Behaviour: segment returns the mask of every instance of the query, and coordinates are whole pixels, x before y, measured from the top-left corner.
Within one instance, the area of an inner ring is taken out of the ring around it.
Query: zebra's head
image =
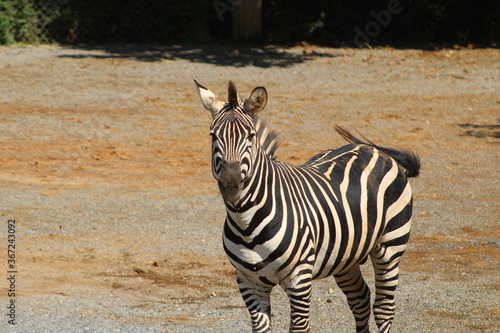
[[[210,129],[210,134],[212,138],[212,174],[217,181],[222,195],[226,203],[236,206],[245,182],[251,178],[254,164],[260,144],[254,122],[253,115],[263,109],[267,102],[267,90],[263,87],[256,87],[246,100],[242,101],[238,94],[235,84],[230,80],[228,91],[228,103],[221,102],[215,94],[195,81],[204,107],[211,112],[213,119]]]

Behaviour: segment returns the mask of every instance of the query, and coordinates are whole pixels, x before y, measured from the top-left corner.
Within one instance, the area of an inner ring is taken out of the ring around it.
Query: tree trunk
[[[232,17],[233,21],[232,27],[233,37],[235,40],[256,41],[260,40],[262,32],[262,0],[238,0],[233,2],[240,3],[235,5]]]

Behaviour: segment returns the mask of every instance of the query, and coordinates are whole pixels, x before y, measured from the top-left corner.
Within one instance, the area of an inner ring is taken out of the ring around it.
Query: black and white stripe
[[[268,94],[263,87],[256,88],[244,103],[239,99],[234,84],[230,83],[228,104],[223,104],[206,88],[197,84],[203,104],[212,112],[213,120],[210,131],[212,138],[212,171],[218,182],[227,212],[223,235],[223,244],[230,261],[236,269],[238,286],[251,316],[253,332],[270,332],[270,291],[276,285],[280,285],[289,297],[291,308],[290,332],[309,332],[309,310],[311,302],[311,280],[332,276],[345,294],[355,318],[357,332],[369,332],[368,324],[371,312],[369,288],[364,281],[359,268],[370,257],[375,271],[376,293],[373,309],[376,322],[380,332],[389,332],[395,310],[394,297],[398,281],[399,262],[408,242],[412,215],[412,192],[407,178],[417,176],[420,166],[418,156],[408,151],[380,147],[367,140],[360,140],[341,127],[335,128],[350,144],[336,149],[324,151],[299,167],[275,160],[274,155],[277,146],[276,135],[268,130],[254,115],[264,108]]]

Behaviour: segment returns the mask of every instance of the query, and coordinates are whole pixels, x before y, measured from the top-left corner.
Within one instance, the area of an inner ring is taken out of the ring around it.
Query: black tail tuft
[[[337,125],[335,125],[335,129],[343,138],[349,142],[359,144],[363,144],[371,146],[381,151],[390,156],[401,166],[406,170],[406,177],[416,177],[419,175],[421,164],[419,156],[410,150],[408,149],[395,149],[391,148],[381,147],[375,144],[363,136],[364,141],[356,137],[345,128]]]

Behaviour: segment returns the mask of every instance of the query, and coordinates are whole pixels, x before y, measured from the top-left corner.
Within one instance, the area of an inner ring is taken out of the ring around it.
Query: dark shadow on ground
[[[157,61],[183,59],[195,62],[211,64],[221,66],[231,66],[238,67],[253,66],[265,68],[272,67],[289,67],[310,60],[320,57],[334,58],[340,55],[332,53],[322,53],[311,50],[300,52],[295,51],[291,52],[281,47],[273,46],[258,46],[254,47],[248,46],[205,45],[192,47],[186,46],[130,45],[105,45],[91,46],[85,45],[83,46],[70,46],[69,49],[77,50],[81,50],[81,54],[74,54],[60,55],[61,58],[96,58],[111,59],[115,58],[124,59],[129,59],[152,62]],[[95,51],[100,51],[97,55]]]
[[[458,124],[456,125],[468,129],[459,135],[462,136],[470,136],[480,138],[491,137],[496,138],[500,138],[500,125],[494,124],[482,125],[467,123],[462,124]]]

